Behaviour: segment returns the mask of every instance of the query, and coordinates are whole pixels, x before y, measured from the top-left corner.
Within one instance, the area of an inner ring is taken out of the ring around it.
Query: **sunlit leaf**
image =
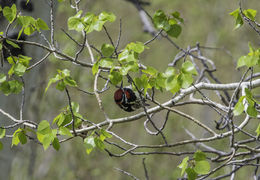
[[[194,170],[196,173],[204,175],[202,174],[208,174],[210,171],[210,163],[208,161],[204,160],[202,161],[196,161],[195,165]]]
[[[115,49],[112,45],[108,44],[103,44],[101,48],[101,50],[102,54],[106,57],[109,57],[113,55]]]
[[[57,152],[60,148],[60,144],[59,141],[57,137],[55,137],[52,142],[53,149],[54,148]]]
[[[185,157],[182,161],[181,164],[178,165],[179,168],[182,169],[181,174],[182,177],[184,173],[185,172],[187,167],[188,167],[188,163],[189,157]]]
[[[2,73],[0,73],[0,83],[4,82],[5,80],[6,82],[6,75]]]
[[[194,160],[197,161],[206,160],[206,156],[204,152],[200,151],[196,151],[196,153],[194,155]]]
[[[2,128],[0,128],[0,139],[1,139],[5,136],[6,130]]]
[[[185,172],[187,173],[188,179],[189,180],[196,180],[196,179],[198,175],[194,170],[194,168],[187,168]]]
[[[68,128],[64,127],[60,127],[59,129],[59,133],[62,135],[65,135],[71,137],[73,136]]]
[[[241,96],[243,97],[240,97],[239,101],[237,103],[234,108],[233,113],[236,117],[237,116],[241,114],[244,110],[244,107],[243,100],[245,97],[246,96]]]

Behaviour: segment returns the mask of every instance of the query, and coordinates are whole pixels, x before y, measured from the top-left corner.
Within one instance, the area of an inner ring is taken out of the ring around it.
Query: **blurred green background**
[[[16,151],[10,174],[11,179],[30,179],[44,180],[61,179],[65,180],[78,179],[89,179],[93,180],[108,179],[126,180],[130,178],[114,169],[116,167],[120,168],[133,174],[140,179],[144,179],[144,172],[142,164],[142,158],[146,158],[148,172],[151,179],[177,179],[181,174],[177,167],[183,157],[164,155],[135,156],[127,155],[121,158],[109,157],[107,153],[96,150],[89,155],[86,154],[81,138],[76,138],[61,145],[61,149],[57,152],[51,148],[46,151],[40,146],[30,142],[30,145],[15,147],[9,150]],[[223,48],[230,52],[231,56],[221,50],[211,50],[203,51],[204,55],[210,58],[215,62],[217,69],[216,75],[222,83],[238,81],[243,71],[239,71],[235,69],[237,59],[248,52],[248,42],[252,43],[254,47],[259,47],[259,38],[253,30],[246,25],[234,31],[234,19],[228,14],[238,8],[238,0],[150,0],[151,5],[143,7],[151,16],[157,10],[161,9],[168,13],[179,11],[184,19],[183,31],[177,39],[172,39],[181,47],[195,46],[197,41],[203,46]],[[97,14],[103,11],[113,12],[117,17],[116,22],[107,24],[106,26],[115,43],[119,32],[119,19],[122,18],[122,35],[119,49],[123,48],[130,42],[140,41],[144,42],[152,38],[149,34],[144,33],[137,9],[130,3],[124,0],[101,0],[97,1],[87,0],[80,4],[80,8],[85,12],[93,12]],[[93,91],[93,77],[90,69],[58,61],[52,56],[42,72],[42,85],[37,87],[38,91],[47,85],[48,79],[54,76],[57,68],[61,69],[66,68],[70,69],[72,77],[76,79],[81,89]],[[153,66],[163,72],[179,51],[162,38],[150,44],[148,49],[141,56],[140,61],[146,65]],[[38,120],[52,120],[67,103],[65,93],[57,91],[53,85],[45,96],[40,95],[33,97],[37,103]],[[133,122],[115,125],[112,130],[128,141],[138,144],[163,144],[161,137],[151,136],[146,133],[143,126],[144,118]],[[62,32],[61,27],[67,31],[67,19],[74,14],[74,10],[70,9],[67,1],[58,5],[57,9],[55,29],[55,37],[61,50],[71,55],[75,53],[77,46]],[[184,128],[188,129],[198,137],[208,136],[202,130],[187,120],[175,115],[171,114],[167,125],[164,131],[170,144],[190,137],[184,132]],[[70,89],[72,100],[80,103],[80,113],[95,124],[104,120],[103,114],[98,107],[95,96],[86,95],[74,89]],[[207,107],[190,106],[179,109],[205,122],[211,127],[215,126],[214,120],[218,120],[217,114]],[[101,95],[105,110],[111,118],[123,117],[135,114],[124,112],[115,105],[112,98],[115,87],[111,86],[109,90]],[[88,37],[89,43],[99,48],[104,43],[110,43],[104,31],[91,33]],[[253,169],[245,168],[237,172],[236,179],[244,179],[253,176]],[[243,1],[243,9],[251,8],[259,11],[259,0]],[[167,92],[156,92],[156,97],[161,103],[173,96]],[[196,150],[196,146],[190,145],[169,149],[168,151],[176,152],[181,151]],[[220,150],[230,142],[226,139],[224,143],[218,141],[211,145]],[[166,112],[160,112],[153,118],[157,122],[161,122],[165,117]],[[79,59],[85,62],[90,62],[90,58],[86,50]],[[69,32],[75,39],[82,41],[81,33]],[[246,129],[254,129],[257,123],[255,119]],[[106,146],[113,152],[119,152],[116,148]],[[215,174],[219,175],[228,172],[223,169]],[[99,80],[100,89],[104,85],[105,81]]]

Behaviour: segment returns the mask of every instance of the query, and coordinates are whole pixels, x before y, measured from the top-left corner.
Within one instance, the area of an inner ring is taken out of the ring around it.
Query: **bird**
[[[123,87],[123,83],[122,83],[120,88],[115,91],[114,96],[114,100],[115,102],[119,107],[125,111],[130,112],[134,111],[137,109],[141,108],[143,105],[145,106],[149,105],[144,102],[144,98],[141,99],[139,95],[137,95],[135,91],[134,92],[131,86]]]

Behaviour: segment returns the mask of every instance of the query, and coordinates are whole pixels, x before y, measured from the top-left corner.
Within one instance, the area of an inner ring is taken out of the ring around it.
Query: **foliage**
[[[6,96],[13,94],[20,94],[24,100],[25,83],[24,78],[39,62],[34,62],[32,57],[21,54],[14,56],[6,45],[21,50],[21,44],[29,44],[43,49],[61,62],[66,61],[71,64],[75,64],[82,68],[89,68],[93,72],[88,75],[95,79],[93,85],[93,93],[81,90],[82,83],[76,77],[77,72],[72,71],[69,67],[58,69],[56,74],[50,78],[44,92],[45,96],[54,96],[50,93],[52,84],[56,84],[56,89],[65,94],[67,99],[67,103],[57,114],[52,121],[42,120],[38,123],[31,120],[24,120],[20,112],[20,120],[0,109],[2,114],[8,117],[14,124],[0,127],[0,139],[6,138],[6,129],[14,128],[11,146],[25,145],[29,140],[33,140],[42,146],[45,151],[51,146],[58,152],[62,148],[60,144],[80,136],[87,156],[96,149],[107,153],[111,156],[123,157],[127,154],[138,155],[163,154],[170,154],[170,152],[159,152],[154,150],[160,148],[168,148],[190,144],[203,144],[208,151],[181,152],[178,154],[186,155],[177,167],[181,169],[181,176],[187,175],[188,179],[192,180],[199,177],[206,178],[215,172],[211,164],[222,163],[222,159],[229,160],[219,168],[231,165],[235,165],[237,156],[243,160],[237,149],[247,149],[245,156],[250,156],[259,151],[250,145],[240,146],[239,141],[234,142],[235,133],[241,132],[257,139],[260,134],[260,123],[254,131],[255,136],[241,130],[251,118],[259,118],[259,102],[253,89],[260,86],[259,79],[254,80],[252,75],[260,76],[252,71],[260,66],[260,48],[256,49],[249,43],[249,53],[238,58],[237,65],[238,69],[246,68],[246,73],[251,70],[252,74],[246,81],[244,75],[238,83],[222,84],[213,73],[216,69],[213,61],[202,54],[199,44],[186,50],[178,46],[171,38],[178,39],[183,31],[184,20],[178,11],[174,11],[168,15],[162,10],[157,10],[151,18],[153,25],[157,32],[152,39],[146,42],[141,41],[127,42],[121,50],[113,41],[105,25],[116,22],[116,15],[110,12],[103,11],[97,15],[90,12],[84,14],[82,9],[75,8],[76,12],[67,19],[67,27],[70,33],[81,35],[84,40],[82,44],[69,35],[70,39],[77,42],[80,48],[73,57],[65,53],[54,44],[53,34],[54,27],[49,27],[45,21],[40,18],[22,15],[14,5],[0,8],[9,24],[4,32],[0,32],[0,51],[7,51],[8,57],[2,59],[8,64],[8,71],[0,73],[0,92]],[[99,95],[109,89],[108,84],[116,88],[126,79],[132,88],[138,92],[139,98],[143,101],[142,105],[144,112],[116,119],[112,119],[107,115],[107,111]],[[167,122],[170,113],[175,113],[195,124],[200,128],[206,131],[211,136],[204,138],[196,138],[189,134],[193,140],[185,140],[172,144],[168,144],[163,131]],[[147,133],[153,135],[161,135],[165,144],[153,145],[138,145],[125,140],[110,129],[118,124],[137,120],[143,117],[147,117],[144,126]],[[162,70],[141,60],[144,54],[150,52],[150,43],[163,37],[179,51],[171,64]],[[199,104],[206,105],[216,111],[220,117],[221,121],[216,128],[181,111],[177,110],[174,106],[182,106],[188,104]],[[80,111],[80,103],[73,100],[73,90],[79,90],[88,94],[95,95],[100,112],[104,115],[103,120],[85,118],[92,112],[84,109],[84,116]],[[245,21],[257,25],[256,19],[257,11],[253,9],[244,10],[240,7],[229,14],[235,18],[235,29],[240,28]],[[42,34],[42,31],[51,31],[51,41],[45,38],[48,46],[37,42],[23,41],[19,40],[22,35],[29,36],[35,33]],[[97,33],[101,33],[104,29],[110,43],[104,43],[98,48],[88,43],[88,36]],[[220,141],[229,136],[231,137],[229,149],[235,149],[233,155],[224,150],[215,150],[214,147],[203,143]],[[151,119],[153,115],[163,110],[167,110],[168,112],[162,127],[158,127]],[[17,39],[12,39],[7,36],[10,25],[18,26],[19,30]],[[91,62],[82,61],[78,58],[85,48],[90,55]],[[160,103],[155,97],[155,93],[167,94],[171,94],[164,103]],[[220,98],[219,102],[203,91],[206,90],[215,91]],[[101,92],[97,84],[100,79],[107,80]],[[237,117],[243,118],[242,113],[246,116],[240,126],[235,126]],[[223,132],[215,132],[221,124],[224,124]],[[115,154],[112,148],[118,148],[121,153]],[[154,128],[154,132],[149,130],[148,123]],[[228,90],[235,90],[230,98]],[[150,107],[145,101],[152,103],[156,107]],[[3,144],[0,140],[0,150],[3,149]],[[23,102],[19,111],[23,113]],[[209,153],[214,154],[215,158],[209,157]],[[209,77],[218,83],[212,83]],[[124,145],[118,145],[115,139]],[[121,33],[121,28],[118,40],[119,44]],[[62,0],[59,0],[59,3],[66,3]],[[40,61],[46,61],[47,56]],[[129,150],[124,146],[130,146]]]
[[[180,165],[178,167],[182,169],[181,174],[183,177],[184,173],[185,172],[186,172],[189,180],[194,180],[196,179],[198,175],[208,174],[210,171],[210,165],[208,161],[207,162],[205,153],[201,152],[202,151],[197,151],[194,155],[192,160],[189,160],[189,157],[185,157],[182,161]]]

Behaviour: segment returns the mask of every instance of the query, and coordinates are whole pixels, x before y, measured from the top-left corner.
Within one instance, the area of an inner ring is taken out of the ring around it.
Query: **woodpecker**
[[[128,112],[131,112],[142,107],[142,100],[138,97],[140,96],[136,94],[135,93],[132,89],[131,86],[126,87],[122,87],[122,83],[121,86],[121,87],[115,91],[114,96],[114,100],[117,105],[124,110]],[[144,105],[148,105],[144,103],[143,103]]]

